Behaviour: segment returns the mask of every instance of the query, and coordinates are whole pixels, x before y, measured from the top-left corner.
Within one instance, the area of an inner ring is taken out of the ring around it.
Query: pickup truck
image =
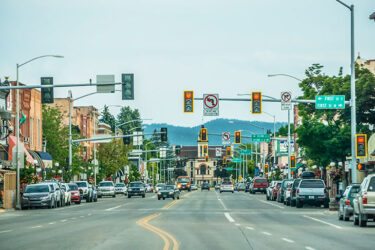
[[[258,177],[254,178],[252,183],[250,187],[250,193],[255,194],[257,192],[261,192],[266,193],[266,190],[268,186],[268,182],[266,178],[263,178]]]
[[[297,208],[301,208],[304,204],[313,204],[319,206],[324,205],[325,209],[329,207],[329,199],[327,191],[325,184],[323,180],[317,179],[302,179],[297,189],[296,194],[296,206]]]
[[[366,177],[362,182],[360,186],[360,190],[356,196],[353,200],[353,204],[354,212],[353,210],[354,217],[353,221],[355,226],[359,224],[360,227],[366,227],[368,219],[375,219],[375,174],[371,174]]]

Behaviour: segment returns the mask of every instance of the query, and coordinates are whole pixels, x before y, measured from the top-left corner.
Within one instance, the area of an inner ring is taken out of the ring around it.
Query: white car
[[[113,182],[111,181],[103,181],[101,182],[100,182],[97,190],[98,196],[98,198],[101,198],[103,196],[112,196],[114,198],[116,197],[115,186]]]
[[[284,205],[290,206],[291,204],[291,196],[293,181],[288,181],[290,182],[287,182],[286,186],[286,190],[284,192]]]
[[[164,189],[165,184],[160,183],[156,185],[155,189],[155,193],[159,192],[159,189],[160,191],[163,187]]]
[[[71,194],[69,185],[66,183],[61,183],[62,188],[65,192],[64,191],[65,195],[64,199],[65,205],[71,205]]]
[[[127,192],[127,188],[125,184],[121,183],[116,183],[115,188],[116,195],[117,194],[121,194],[125,195]]]
[[[230,192],[234,193],[234,187],[232,183],[230,182],[223,182],[220,186],[220,193],[225,192]]]

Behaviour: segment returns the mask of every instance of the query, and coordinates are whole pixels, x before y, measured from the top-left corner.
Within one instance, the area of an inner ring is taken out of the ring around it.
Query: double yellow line
[[[164,245],[163,250],[169,250],[171,245],[172,243],[173,245],[173,250],[177,250],[179,249],[179,245],[177,241],[173,236],[166,232],[148,223],[149,221],[158,217],[161,216],[161,213],[156,213],[139,220],[137,223],[138,225],[147,229],[153,232],[162,238],[164,242]]]
[[[162,208],[163,210],[167,210],[168,209],[177,203],[181,201],[182,200],[175,200],[173,201]]]

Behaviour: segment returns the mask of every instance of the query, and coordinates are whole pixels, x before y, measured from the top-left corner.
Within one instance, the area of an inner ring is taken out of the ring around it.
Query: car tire
[[[266,195],[266,199],[269,200],[270,200],[269,196]]]
[[[163,199],[164,200],[165,200],[164,196]]]
[[[178,196],[177,198],[179,201],[180,197],[180,196]]]
[[[302,208],[303,205],[301,201],[297,200],[296,201],[296,208]]]
[[[94,200],[94,202],[97,202],[98,200],[97,196]]]
[[[359,222],[358,215],[354,213],[353,214],[353,225],[355,226],[359,224]]]
[[[359,216],[359,226],[362,227],[366,227],[367,225],[367,219],[360,211],[358,218]]]
[[[219,192],[222,193],[222,191]]]
[[[158,201],[159,200],[162,198],[158,197]]]
[[[102,198],[102,196],[98,196],[98,198]]]
[[[351,216],[347,216],[347,214],[344,208],[343,216],[343,220],[345,221],[349,221],[350,217]]]
[[[145,194],[144,195],[143,193],[142,198],[145,198]]]
[[[338,220],[343,220],[343,216],[340,211],[340,208],[338,208]]]
[[[231,192],[234,193],[234,191]]]
[[[115,198],[116,197],[115,193],[112,197],[113,198]]]
[[[327,201],[325,202],[324,203],[324,208],[329,208],[329,202]]]
[[[175,200],[175,197],[173,195],[172,199]]]
[[[128,195],[128,198],[131,198],[131,195]]]

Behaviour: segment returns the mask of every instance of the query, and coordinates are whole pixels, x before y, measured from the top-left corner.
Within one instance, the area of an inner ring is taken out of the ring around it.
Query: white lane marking
[[[282,238],[282,240],[283,240],[290,243],[294,243],[294,241],[287,238]]]
[[[271,236],[272,234],[268,232],[261,232],[266,235]]]
[[[118,206],[106,209],[104,210],[106,211],[110,211],[118,208],[122,206],[120,205]]]
[[[74,220],[77,218],[75,217],[70,218],[73,220]]]
[[[307,246],[304,248],[307,250],[316,250],[314,248]]]
[[[326,222],[322,220],[317,219],[306,215],[302,216],[318,222],[334,227],[338,229],[342,229],[342,227],[328,222]]]
[[[255,230],[253,229],[255,228],[251,227],[247,226],[249,227],[245,227],[250,230]]]
[[[65,219],[63,220],[59,220],[62,222],[66,222],[68,220]]]
[[[224,213],[225,217],[229,220],[228,221],[232,223],[236,221],[231,217],[229,213]]]
[[[237,226],[240,226],[240,224],[238,223],[234,224]]]
[[[88,216],[91,216],[93,214],[89,213]]]
[[[56,223],[57,222],[51,222],[48,224],[52,225]]]
[[[267,204],[277,207],[283,209],[284,209],[286,208],[273,203],[261,200],[258,199],[259,201],[264,203]]]
[[[86,216],[81,216],[79,217],[84,218]]]
[[[4,233],[11,232],[14,230],[3,230],[5,231],[0,231],[0,233]]]
[[[30,227],[33,228],[41,228],[43,226],[41,225],[37,225],[39,226]]]

